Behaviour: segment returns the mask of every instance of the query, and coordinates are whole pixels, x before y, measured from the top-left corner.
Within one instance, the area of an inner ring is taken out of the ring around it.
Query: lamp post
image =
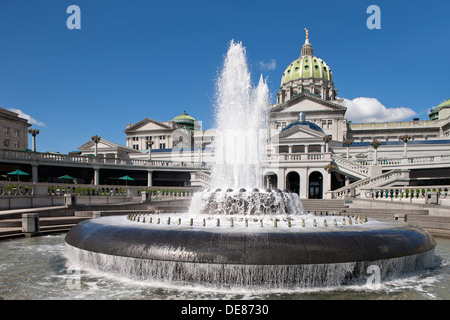
[[[353,140],[347,139],[343,141],[343,143],[346,147],[347,149],[347,151],[346,156],[348,160],[349,158],[349,148],[350,146],[353,142]]]
[[[381,142],[375,139],[374,140],[370,142],[370,143],[374,149],[374,161],[373,165],[377,165],[377,150],[378,148],[381,144]]]
[[[330,175],[335,168],[336,170],[336,166],[332,163],[331,162],[325,166],[324,168]]]
[[[326,146],[325,151],[326,152],[328,152],[328,145],[329,141],[333,140],[332,139],[332,136],[330,135],[325,135],[323,138],[324,141]]]
[[[94,141],[95,145],[95,154],[96,158],[98,154],[98,146],[97,148],[98,143],[101,139],[102,138],[97,135],[95,135],[90,138]]]
[[[408,141],[412,139],[412,137],[406,134],[404,135],[399,137],[399,141],[400,140],[404,142],[404,157],[407,158],[407,145]]]
[[[152,147],[154,143],[154,141],[153,140],[149,140],[147,143],[147,149],[149,150],[148,153],[148,159],[150,162],[151,158],[151,153]]]
[[[31,129],[31,127],[28,131],[32,136],[32,147],[34,152],[36,152],[36,135],[37,135],[41,132],[37,129]]]

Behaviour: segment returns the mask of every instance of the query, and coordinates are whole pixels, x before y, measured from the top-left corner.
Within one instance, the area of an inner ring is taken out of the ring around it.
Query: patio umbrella
[[[20,170],[16,170],[8,173],[6,174],[10,176],[17,175],[18,177],[18,182],[21,175],[22,176],[29,176],[29,174]]]
[[[126,182],[126,186],[128,181],[132,181],[136,180],[130,177],[131,176],[125,175],[127,176],[120,177],[119,180],[125,180]]]
[[[57,178],[61,180],[66,180],[67,183],[69,181],[67,180],[72,180],[76,179],[68,175],[64,175]]]

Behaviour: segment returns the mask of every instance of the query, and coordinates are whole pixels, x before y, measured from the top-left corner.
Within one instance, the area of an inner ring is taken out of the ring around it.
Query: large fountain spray
[[[252,87],[246,59],[246,52],[241,43],[231,41],[221,74],[217,82],[217,96],[215,120],[216,133],[215,142],[215,165],[212,171],[212,185],[217,188],[261,188],[261,175],[260,166],[261,156],[265,149],[265,118],[269,103],[268,98],[268,88],[261,75],[260,81],[256,88]]]

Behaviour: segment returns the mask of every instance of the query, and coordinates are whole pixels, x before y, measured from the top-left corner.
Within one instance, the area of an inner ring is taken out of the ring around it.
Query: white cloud
[[[26,119],[31,124],[37,125],[38,126],[45,127],[45,125],[44,123],[33,118],[29,115],[23,112],[22,110],[14,108],[7,109],[18,114],[20,118]]]
[[[386,107],[375,98],[359,97],[352,100],[346,99],[344,97],[344,106],[347,107],[346,118],[354,122],[385,122],[406,120],[418,114],[411,109],[406,107],[390,108]]]
[[[266,63],[267,62],[261,61],[259,63],[260,70],[261,69],[265,71],[270,71],[275,69],[276,67],[276,62],[273,58],[271,61]]]

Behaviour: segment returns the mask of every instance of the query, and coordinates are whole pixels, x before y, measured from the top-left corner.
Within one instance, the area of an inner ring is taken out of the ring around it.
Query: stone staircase
[[[407,185],[409,181],[409,170],[395,169],[397,170],[392,170],[374,177],[370,177],[360,180],[359,180],[341,188],[332,191],[333,195],[333,198],[340,198],[344,197],[348,195],[352,189],[355,190],[355,196],[359,195],[362,188],[366,189],[378,187],[383,187],[390,186],[394,184]]]
[[[327,199],[301,199],[302,204],[304,208],[307,212],[314,213],[314,212],[323,214],[335,212],[333,213],[341,213],[345,212],[348,207],[345,203],[345,199],[335,199],[331,200]]]
[[[333,161],[336,166],[336,170],[348,175],[349,175],[358,179],[365,179],[369,177],[369,167],[368,167],[357,162],[346,159],[335,154],[333,154],[332,157]]]

